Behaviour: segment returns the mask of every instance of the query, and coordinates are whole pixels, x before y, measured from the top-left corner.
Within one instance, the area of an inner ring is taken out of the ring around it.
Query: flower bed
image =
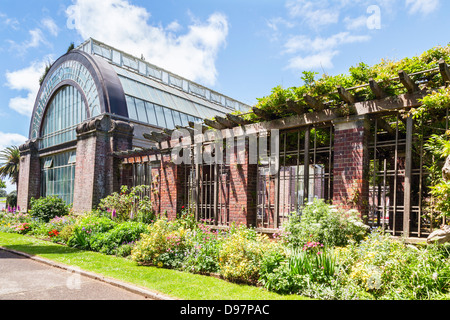
[[[444,245],[412,246],[394,240],[379,230],[369,232],[353,212],[343,212],[318,200],[304,207],[302,219],[295,214],[273,239],[258,233],[253,229],[242,226],[232,226],[227,230],[217,231],[204,221],[196,222],[191,214],[184,211],[179,219],[171,221],[164,217],[159,217],[149,223],[122,219],[118,220],[109,211],[96,211],[89,215],[79,217],[67,216],[54,218],[48,222],[36,220],[25,213],[0,212],[0,231],[26,234],[84,249],[126,257],[142,265],[150,265],[162,268],[170,268],[192,273],[211,274],[233,282],[262,286],[268,290],[283,294],[296,294],[322,299],[447,299],[450,288],[450,248]]]

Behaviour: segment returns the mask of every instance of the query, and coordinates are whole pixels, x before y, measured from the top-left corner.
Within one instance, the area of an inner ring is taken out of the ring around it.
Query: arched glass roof
[[[250,107],[240,102],[155,66],[149,63],[93,39],[89,39],[77,48],[89,54],[101,57],[109,63],[117,74],[122,85],[127,101],[129,115],[131,119],[159,126],[158,117],[154,115],[154,110],[162,109],[165,115],[167,128],[169,128],[181,118],[182,125],[187,125],[186,119],[199,121],[206,118],[211,118],[238,110],[246,112]]]

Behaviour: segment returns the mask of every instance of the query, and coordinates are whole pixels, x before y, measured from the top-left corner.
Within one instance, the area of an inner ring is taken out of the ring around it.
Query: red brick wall
[[[367,214],[368,206],[367,200],[369,195],[368,164],[369,164],[368,143],[368,137],[369,131],[366,119],[355,118],[344,122],[335,123],[334,151],[333,186],[333,203],[345,209],[358,209],[362,215]]]
[[[157,204],[158,210],[160,214],[167,214],[168,219],[176,219],[178,213],[181,209],[181,179],[179,179],[178,174],[184,170],[179,170],[178,166],[173,163],[171,159],[170,155],[163,155],[162,157],[160,173],[159,196],[159,203]]]
[[[92,121],[86,126],[81,125],[78,130],[77,153],[77,159],[75,173],[74,196],[73,208],[75,212],[82,213],[96,208],[101,199],[111,194],[120,190],[120,160],[114,158],[112,154],[115,151],[128,150],[132,148],[132,128],[123,123],[119,126],[107,116],[103,116]]]
[[[21,146],[21,156],[19,170],[18,201],[18,205],[22,211],[27,211],[29,208],[29,204],[32,197],[36,198],[40,198],[40,172],[41,172],[39,156],[35,147],[34,143],[32,143],[27,145]]]
[[[248,144],[246,148],[238,153],[234,152],[230,156],[230,183],[229,216],[230,223],[240,224],[250,226],[256,226],[256,212],[257,196],[256,192],[257,188],[257,165],[249,163]]]

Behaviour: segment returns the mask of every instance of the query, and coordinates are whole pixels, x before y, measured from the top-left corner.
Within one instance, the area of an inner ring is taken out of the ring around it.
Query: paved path
[[[61,269],[9,252],[0,249],[0,300],[141,300],[146,299],[145,295],[129,291],[117,286],[85,276],[80,272]]]

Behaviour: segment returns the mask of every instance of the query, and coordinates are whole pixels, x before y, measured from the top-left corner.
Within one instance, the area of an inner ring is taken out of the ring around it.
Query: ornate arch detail
[[[36,99],[34,107],[30,126],[29,137],[31,139],[39,138],[40,131],[47,108],[52,98],[59,88],[65,85],[71,85],[76,87],[80,92],[88,108],[88,117],[90,118],[107,113],[121,116],[128,117],[128,114],[124,92],[120,81],[116,73],[110,65],[102,59],[78,50],[74,50],[60,58],[53,64],[46,76],[42,84]]]

